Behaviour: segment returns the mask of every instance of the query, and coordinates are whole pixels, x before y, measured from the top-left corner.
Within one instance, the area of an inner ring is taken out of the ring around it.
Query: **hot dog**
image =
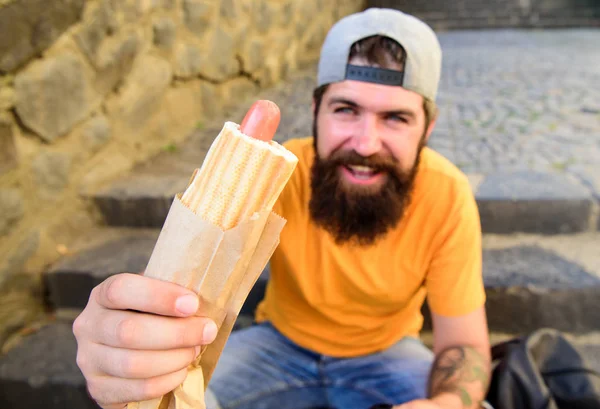
[[[271,209],[297,163],[297,158],[276,142],[272,141],[280,121],[280,110],[272,101],[260,100],[252,104],[240,126],[230,122],[226,122],[222,131],[213,143],[201,168],[182,197],[182,201],[202,218],[220,226],[223,230],[229,229],[258,211]]]
[[[241,132],[247,135],[263,141],[268,142],[272,140],[274,136],[280,121],[280,110],[276,104],[267,100],[259,100],[254,103],[248,111],[243,120],[240,127]]]

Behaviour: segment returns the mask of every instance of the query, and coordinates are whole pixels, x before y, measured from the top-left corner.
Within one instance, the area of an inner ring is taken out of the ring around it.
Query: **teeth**
[[[354,171],[366,173],[370,173],[375,171],[371,168],[366,166],[348,166]]]

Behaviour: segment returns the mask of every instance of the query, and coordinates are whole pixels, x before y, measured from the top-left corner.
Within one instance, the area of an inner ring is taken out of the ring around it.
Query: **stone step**
[[[154,229],[98,228],[87,235],[85,240],[80,241],[77,246],[69,250],[69,254],[50,269],[44,276],[44,280],[47,290],[49,302],[60,314],[68,314],[70,309],[77,313],[87,304],[91,290],[111,275],[121,272],[140,272],[144,270],[159,234],[159,230]]]
[[[70,322],[59,322],[45,326],[33,334],[25,338],[5,355],[0,358],[0,409],[96,409],[100,408],[88,395],[84,378],[76,364],[76,354],[77,348],[75,339],[73,335]]]
[[[436,14],[431,13],[418,16],[423,20],[437,32],[442,32],[452,30],[504,29],[513,28],[561,28],[584,27],[600,27],[600,17],[596,17],[582,13],[571,13],[568,15],[557,17],[553,15],[548,16],[538,17],[534,20],[528,16],[523,17],[516,13],[508,15],[498,14],[491,14],[487,15],[483,13],[472,15],[459,15],[445,16],[441,17]]]
[[[595,306],[600,296],[600,233],[585,233],[584,234],[548,236],[519,234],[513,235],[483,235],[483,249],[484,277],[488,299],[486,307],[491,330],[513,333],[526,331],[541,327],[551,327],[564,331],[579,333],[600,329],[600,310]]]
[[[590,230],[600,230],[600,221],[597,216],[600,198],[600,192],[571,176],[559,173],[543,173],[525,170],[494,172],[486,175],[478,174],[468,174],[479,208],[484,233],[495,233],[508,234],[517,232],[551,234],[584,232]],[[101,211],[107,224],[111,226],[150,227],[162,227],[175,193],[184,191],[195,166],[189,162],[161,156],[149,166],[90,195]],[[174,172],[168,163],[176,161],[182,168],[184,163],[189,163],[184,172],[178,170]]]
[[[95,409],[99,408],[86,392],[85,379],[76,364],[76,342],[72,332],[72,324],[68,321],[59,321],[43,327],[36,332],[26,337],[5,355],[0,357],[0,409]],[[600,371],[600,333],[593,333],[580,336],[574,336],[567,334],[580,349],[586,360],[593,369]],[[513,336],[508,334],[491,334],[492,343],[500,342]],[[426,332],[421,336],[426,344],[431,345],[431,334]]]
[[[515,27],[519,28],[566,27],[592,27],[600,25],[600,7],[587,0],[558,2],[550,1],[539,1],[534,4],[527,4],[518,1],[496,0],[476,0],[456,2],[450,2],[439,0],[424,2],[418,2],[402,0],[368,0],[367,4],[371,7],[388,7],[395,8],[414,15],[420,18],[439,31],[459,29],[506,28]]]
[[[513,333],[530,330],[543,326],[548,326],[564,331],[580,333],[598,329],[600,314],[596,304],[600,296],[600,254],[597,250],[600,243],[600,233],[585,233],[572,235],[484,235],[484,249],[483,253],[484,275],[487,297],[487,313],[491,330]],[[52,306],[63,316],[72,316],[84,308],[92,288],[109,276],[121,272],[142,272],[146,265],[159,232],[155,229],[116,229],[104,228],[90,235],[95,241],[82,244],[50,269],[45,277]],[[242,310],[243,315],[251,316],[257,304],[263,297],[268,276],[268,267],[263,273],[247,299]],[[425,313],[427,329],[431,325]]]

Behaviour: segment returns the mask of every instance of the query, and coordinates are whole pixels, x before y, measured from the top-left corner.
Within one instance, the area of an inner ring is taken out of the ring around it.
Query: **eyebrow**
[[[416,119],[416,114],[412,110],[403,109],[393,110],[380,112],[384,115],[401,115],[409,117],[412,119]],[[342,104],[350,106],[356,108],[361,108],[361,106],[355,102],[346,98],[342,98],[334,97],[329,101],[328,106],[331,106],[335,104]]]

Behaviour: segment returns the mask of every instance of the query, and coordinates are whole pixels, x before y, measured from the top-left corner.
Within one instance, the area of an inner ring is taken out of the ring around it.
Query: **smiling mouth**
[[[349,181],[355,184],[370,184],[378,182],[386,173],[373,168],[365,166],[351,165],[341,165],[342,171],[346,177]]]
[[[363,179],[365,180],[370,178],[374,176],[379,173],[381,173],[372,168],[365,166],[345,166],[345,167],[348,171],[352,173],[353,176],[359,179]]]

